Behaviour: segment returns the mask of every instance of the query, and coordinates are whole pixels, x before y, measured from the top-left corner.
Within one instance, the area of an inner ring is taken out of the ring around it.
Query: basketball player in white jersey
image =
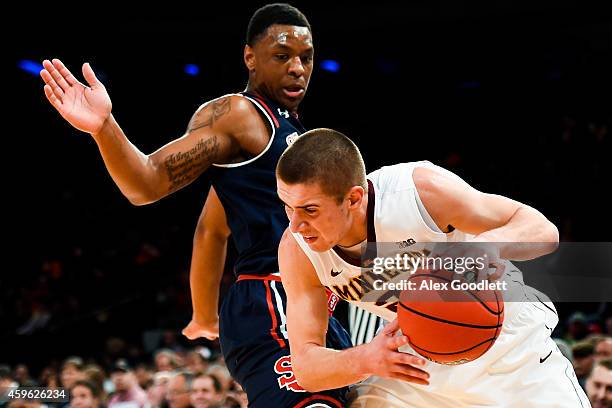
[[[571,364],[560,352],[550,335],[558,321],[554,306],[540,293],[523,285],[521,273],[508,260],[528,260],[554,251],[558,244],[558,232],[555,226],[535,209],[505,197],[479,192],[452,173],[427,162],[407,163],[384,167],[366,176],[363,160],[356,146],[344,135],[330,129],[315,129],[304,134],[282,155],[277,167],[277,189],[290,221],[279,248],[279,265],[288,298],[287,323],[294,372],[300,385],[311,392],[354,384],[352,407],[513,407],[520,408],[539,407],[590,407],[588,399],[578,384]],[[357,282],[364,277],[360,262],[362,244],[367,241],[417,245],[429,242],[461,242],[530,243],[483,248],[492,264],[502,265],[496,278],[509,282],[513,299],[505,297],[505,317],[500,336],[492,347],[476,361],[450,366],[430,362],[419,356],[408,346],[408,338],[400,333],[393,305],[364,302]],[[324,348],[328,314],[325,286],[347,300],[391,322],[369,343],[341,351]]]

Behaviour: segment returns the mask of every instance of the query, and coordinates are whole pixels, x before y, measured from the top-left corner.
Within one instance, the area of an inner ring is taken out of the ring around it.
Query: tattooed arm
[[[109,173],[123,194],[136,206],[153,202],[185,186],[194,180],[213,163],[223,163],[230,162],[242,153],[256,155],[261,151],[269,138],[266,126],[253,106],[243,98],[236,96],[223,97],[202,106],[194,115],[185,134],[149,155],[143,153],[129,141],[111,113],[111,100],[103,84],[98,80],[89,64],[83,64],[83,74],[88,85],[81,84],[60,61],[56,59],[52,61],[45,60],[41,76],[45,82],[44,90],[48,100],[71,125],[80,130],[91,134],[96,142]]]
[[[93,134],[109,172],[125,196],[135,205],[148,204],[174,192],[192,182],[213,163],[223,163],[229,161],[241,151],[241,142],[238,136],[249,119],[244,116],[250,116],[249,108],[242,97],[228,96],[213,101],[203,106],[194,114],[184,135],[162,147],[150,155],[145,155],[130,142],[112,116],[103,125],[99,133]]]

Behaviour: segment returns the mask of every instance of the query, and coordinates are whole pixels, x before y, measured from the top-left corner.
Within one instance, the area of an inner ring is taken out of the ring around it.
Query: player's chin
[[[333,246],[323,240],[319,237],[314,242],[308,243],[310,249],[316,252],[325,252],[331,250]]]
[[[303,98],[303,95],[298,97],[292,97],[288,96],[284,93],[283,92],[280,98],[280,99],[285,107],[289,110],[292,111],[297,109]]]

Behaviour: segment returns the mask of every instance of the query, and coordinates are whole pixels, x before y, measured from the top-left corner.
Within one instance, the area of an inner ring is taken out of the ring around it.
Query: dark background
[[[122,196],[107,173],[92,138],[69,127],[45,100],[42,79],[17,67],[20,61],[59,57],[81,79],[80,65],[88,60],[106,86],[113,101],[113,113],[132,142],[147,154],[182,134],[193,112],[206,100],[245,88],[248,75],[241,59],[247,23],[253,11],[264,2],[209,4],[174,3],[142,8],[93,4],[76,8],[64,4],[22,5],[4,18],[11,24],[5,35],[8,75],[4,79],[5,124],[4,175],[5,261],[0,280],[0,360],[8,363],[25,362],[35,367],[70,354],[100,355],[108,351],[109,337],[121,338],[138,349],[143,332],[167,329],[177,332],[190,320],[191,308],[187,282],[193,232],[209,186],[203,178],[170,197],[146,207],[134,207]],[[559,227],[563,241],[609,241],[610,141],[612,74],[612,15],[601,5],[567,1],[416,2],[332,3],[294,2],[308,17],[313,28],[316,67],[300,115],[306,127],[330,127],[344,132],[359,145],[369,170],[403,161],[429,160],[454,171],[480,190],[505,195],[538,208]],[[605,304],[559,304],[562,321],[575,310],[586,311],[596,325],[611,312]],[[323,70],[318,64],[329,58],[341,63],[337,74]],[[183,69],[188,62],[200,66],[199,76],[188,76]],[[232,281],[229,269],[224,288]]]

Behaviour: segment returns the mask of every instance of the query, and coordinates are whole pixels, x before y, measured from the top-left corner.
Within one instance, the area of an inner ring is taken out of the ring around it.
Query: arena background
[[[150,361],[151,352],[162,347],[184,349],[209,342],[189,343],[178,334],[191,315],[188,276],[193,231],[209,187],[205,176],[173,196],[146,207],[134,207],[122,196],[107,173],[92,139],[67,125],[45,99],[36,65],[45,58],[60,57],[79,78],[81,62],[89,61],[111,94],[114,115],[132,142],[147,153],[182,134],[194,110],[206,100],[245,88],[247,76],[241,57],[248,18],[262,2],[213,4],[204,3],[149,6],[138,9],[96,4],[80,8],[20,5],[8,18],[13,24],[7,34],[8,76],[4,80],[5,104],[5,172],[5,264],[0,280],[0,364],[27,364],[33,377],[46,366],[57,364],[68,355],[78,355],[103,365],[125,356],[133,362]],[[361,149],[370,170],[392,163],[427,159],[450,169],[481,190],[505,195],[538,208],[558,226],[563,241],[609,241],[610,140],[612,76],[612,17],[607,9],[579,1],[428,2],[398,3],[385,2],[293,3],[307,15],[313,27],[316,67],[299,114],[306,127],[330,127],[346,133]],[[567,337],[567,319],[576,311],[584,312],[589,331],[606,331],[605,319],[612,315],[609,304],[561,304],[557,337]],[[232,283],[231,268],[227,268],[223,288]]]

